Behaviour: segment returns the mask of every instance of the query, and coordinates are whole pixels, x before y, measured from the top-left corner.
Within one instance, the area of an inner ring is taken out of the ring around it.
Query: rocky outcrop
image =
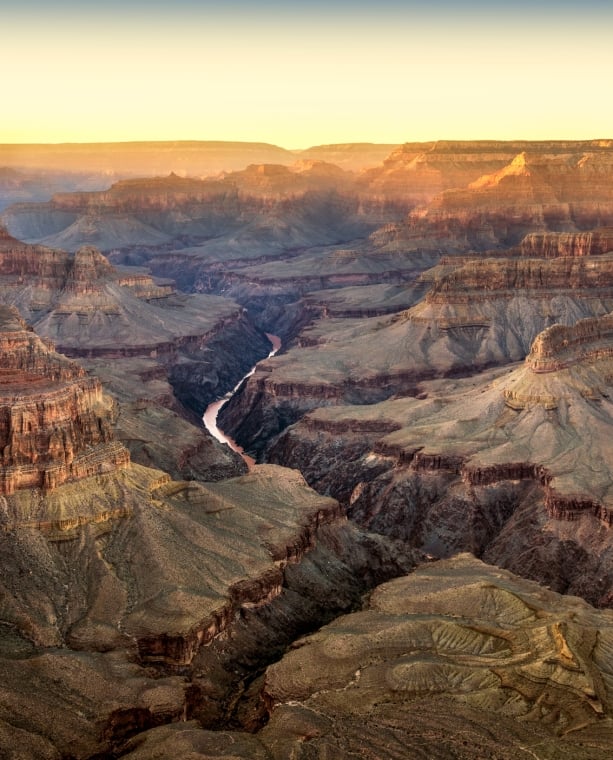
[[[39,334],[52,340],[61,352],[74,358],[92,361],[99,359],[128,360],[154,358],[165,371],[179,398],[190,408],[201,414],[207,404],[236,383],[257,360],[268,353],[269,344],[264,335],[255,330],[238,304],[228,299],[215,296],[178,294],[168,281],[159,283],[142,271],[116,270],[98,250],[85,245],[73,255],[20,243],[5,232],[0,244],[0,293],[6,301],[15,304],[26,318],[30,319]],[[236,344],[238,356],[228,361],[220,352],[227,354],[227,344]]]
[[[426,207],[411,213],[409,225],[415,233],[426,226],[436,235],[443,235],[479,248],[515,245],[530,231],[581,231],[611,225],[613,218],[613,198],[610,179],[613,168],[613,154],[610,147],[594,149],[550,152],[521,151],[509,164],[493,174],[483,176],[464,189],[450,190],[441,194]]]
[[[571,325],[583,318],[603,315],[613,310],[613,256],[605,255],[596,257],[541,259],[504,258],[472,259],[455,268],[452,264],[438,267],[431,278],[405,288],[405,298],[418,297],[429,283],[431,287],[423,299],[406,311],[370,318],[336,318],[322,310],[319,319],[303,328],[295,344],[282,355],[262,364],[222,413],[223,424],[241,444],[261,454],[274,436],[315,407],[351,403],[375,403],[396,393],[412,393],[422,380],[472,374],[475,370],[524,359],[537,335],[553,323]]]
[[[530,297],[538,298],[542,292],[557,293],[582,289],[586,295],[601,294],[603,288],[610,290],[613,279],[613,256],[603,256],[596,259],[564,258],[551,260],[529,259],[485,259],[469,261],[434,282],[425,299],[425,303],[468,303],[476,299],[491,300],[494,295],[513,297],[519,291],[530,291]]]
[[[381,167],[374,168],[364,174],[362,180],[371,193],[377,192],[389,197],[407,197],[414,203],[426,204],[445,191],[455,188],[464,188],[474,183],[478,186],[485,184],[481,177],[509,173],[505,168],[520,154],[525,151],[553,154],[573,151],[604,150],[595,141],[558,143],[518,141],[440,141],[426,143],[406,143],[390,153]]]
[[[592,362],[610,357],[613,353],[613,316],[609,315],[605,317],[581,320],[572,326],[554,325],[537,336],[526,359],[527,364],[533,372],[553,372],[573,365]]]
[[[244,469],[241,460],[208,436],[202,428],[201,415],[207,404],[233,387],[257,360],[269,352],[269,342],[251,323],[236,303],[222,297],[178,294],[171,282],[155,280],[145,271],[125,268],[117,270],[93,247],[84,247],[72,255],[18,242],[4,231],[0,245],[0,295],[34,323],[37,332],[55,344],[63,354],[76,358],[102,379],[106,389],[119,404],[113,420],[116,436],[126,445],[137,463],[165,469],[175,477],[212,480],[239,475]],[[53,372],[52,360],[47,357],[48,371]],[[159,430],[164,429],[167,437],[160,441]],[[62,361],[58,366],[60,374],[67,363]],[[230,345],[236,349],[236,355],[227,351]]]
[[[303,499],[303,508],[308,499],[310,507],[289,532],[283,529],[269,534],[262,546],[273,562],[256,576],[235,581],[225,591],[226,599],[189,629],[175,632],[167,628],[161,636],[158,630],[147,632],[149,618],[155,621],[157,628],[161,621],[158,611],[152,615],[144,608],[135,618],[135,623],[127,626],[138,632],[138,653],[141,661],[163,663],[178,666],[189,665],[202,647],[207,645],[227,630],[242,608],[249,609],[267,604],[281,594],[284,581],[284,570],[290,564],[300,563],[317,545],[317,532],[324,526],[342,523],[346,519],[338,503],[331,499],[309,494],[301,487],[306,486],[300,475],[269,467],[264,467],[250,476],[254,501],[259,501],[258,487],[273,477],[279,478],[285,487],[295,491],[295,496]],[[193,504],[205,503],[207,492],[195,484],[190,486],[171,483],[155,491],[155,498],[170,504],[179,497]],[[232,488],[220,483],[214,491],[211,485],[208,493],[214,498],[208,507],[211,514],[238,507],[242,510],[247,505],[232,502]],[[235,484],[235,491],[242,488],[246,497],[248,489],[244,480]],[[290,521],[295,520],[299,513],[294,513],[293,517],[288,516]],[[258,524],[257,507],[253,518]],[[286,509],[293,511],[289,504]]]
[[[481,155],[468,151],[451,171],[464,177],[458,183],[445,185],[442,181],[436,194],[436,173],[429,173],[435,182],[404,221],[377,233],[377,243],[388,248],[402,247],[406,250],[426,249],[448,253],[516,247],[526,235],[533,233],[577,233],[611,225],[613,218],[613,199],[611,192],[612,149],[610,141],[588,141],[584,142],[534,143],[491,143]],[[486,157],[494,159],[489,166],[483,164],[484,172],[470,176],[471,157],[479,161]],[[410,184],[405,191],[410,192]]]
[[[44,344],[22,321],[15,309],[0,306],[0,463],[2,467],[0,494],[11,495],[18,489],[31,488],[52,489],[65,482],[89,477],[129,464],[129,455],[123,447],[112,440],[112,403],[104,397],[98,380],[87,377],[82,369],[53,351],[52,346]]]
[[[531,233],[522,240],[519,246],[520,255],[531,257],[553,258],[565,256],[588,256],[599,255],[613,251],[613,228],[605,228],[584,232],[576,232],[558,233],[554,232],[538,233]]]
[[[142,272],[117,272],[101,254],[98,250],[90,246],[85,246],[72,256],[64,251],[19,242],[0,226],[0,292],[5,300],[18,306],[23,315],[34,321],[56,304],[61,293],[65,309],[69,300],[74,306],[74,310],[86,314],[101,308],[111,313],[117,310],[106,291],[109,285],[122,288],[122,293],[142,299],[160,299],[172,295],[174,288],[167,282],[158,285],[149,274]]]

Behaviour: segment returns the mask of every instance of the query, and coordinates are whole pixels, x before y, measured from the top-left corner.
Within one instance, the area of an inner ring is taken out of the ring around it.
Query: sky
[[[0,143],[129,141],[134,140],[231,140],[267,142],[294,149],[320,144],[355,142],[395,143],[441,139],[582,139],[613,137],[613,2],[609,0],[505,2],[430,0],[325,1],[167,0],[46,0],[0,0]]]

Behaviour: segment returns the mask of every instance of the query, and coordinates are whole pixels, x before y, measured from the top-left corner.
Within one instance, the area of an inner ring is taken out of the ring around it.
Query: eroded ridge
[[[541,298],[554,291],[572,291],[578,289],[611,289],[613,281],[613,256],[603,256],[598,258],[582,257],[566,257],[551,259],[476,259],[469,261],[436,281],[424,300],[428,303],[469,303],[475,299],[487,301],[495,294],[499,297],[505,295],[509,298],[515,297],[518,291],[529,291],[532,297]]]
[[[533,372],[553,372],[574,365],[613,357],[613,315],[600,318],[583,319],[571,326],[554,325],[539,334],[533,343],[526,362]]]
[[[147,273],[136,270],[126,272],[116,270],[94,246],[83,245],[73,254],[43,246],[24,243],[14,238],[0,224],[0,261],[1,291],[4,298],[18,306],[23,314],[33,319],[57,304],[59,293],[63,293],[60,311],[88,314],[99,310],[113,314],[118,310],[107,290],[109,285],[119,286],[134,297],[145,300],[165,298],[175,292],[171,282],[157,282]]]

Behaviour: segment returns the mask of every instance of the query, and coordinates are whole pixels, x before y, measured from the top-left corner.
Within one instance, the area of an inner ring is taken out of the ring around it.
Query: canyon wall
[[[82,369],[55,352],[27,327],[14,308],[2,306],[0,310],[0,443],[2,474],[0,489],[4,495],[23,488],[54,488],[64,482],[92,476],[129,463],[128,451],[113,441],[112,428],[113,406],[109,399],[104,397],[98,380],[86,376]]]

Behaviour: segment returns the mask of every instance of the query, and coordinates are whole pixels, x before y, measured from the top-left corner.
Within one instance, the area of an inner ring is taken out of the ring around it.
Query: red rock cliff
[[[0,476],[0,493],[9,494],[20,488],[52,488],[64,482],[94,475],[127,464],[129,460],[128,452],[111,438],[111,404],[103,396],[99,381],[86,376],[82,368],[56,353],[27,327],[12,307],[1,306],[0,311],[0,462],[2,469]]]

